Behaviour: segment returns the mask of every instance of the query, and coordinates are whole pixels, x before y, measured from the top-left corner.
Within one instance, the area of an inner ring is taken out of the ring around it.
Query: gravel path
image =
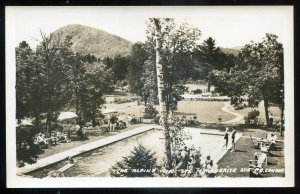
[[[234,112],[230,110],[229,111],[230,103],[228,102],[223,103],[225,104],[221,109],[222,111],[232,114],[236,116],[237,117],[228,121],[222,122],[220,123],[224,124],[241,124],[243,121],[244,117],[245,116],[238,113]]]

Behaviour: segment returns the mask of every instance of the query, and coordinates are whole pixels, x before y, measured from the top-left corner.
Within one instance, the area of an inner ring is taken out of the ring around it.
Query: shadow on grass
[[[237,149],[233,152],[248,152],[244,150],[239,150]]]
[[[277,165],[277,163],[268,162],[267,164],[268,166]]]
[[[269,153],[269,157],[284,157],[282,155],[278,155],[271,153]]]
[[[88,140],[88,138],[84,139],[80,137],[76,137],[78,138],[72,138],[72,140],[70,141],[76,142],[74,141],[79,141],[83,142],[87,140]]]
[[[273,148],[273,151],[283,151],[283,148],[279,147],[281,148],[278,147]]]

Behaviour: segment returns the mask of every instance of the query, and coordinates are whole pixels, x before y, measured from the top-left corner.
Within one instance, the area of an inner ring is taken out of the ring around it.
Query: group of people
[[[209,154],[203,162],[201,159],[202,154],[201,151],[201,146],[196,149],[192,146],[191,148],[187,148],[187,146],[184,146],[184,147],[175,152],[172,160],[172,164],[174,175],[174,176],[195,177],[215,177],[216,175],[218,166],[214,163],[210,156]]]
[[[67,143],[71,141],[65,134],[59,131],[57,131],[55,135],[51,137],[49,133],[48,132],[44,133],[38,133],[36,137],[36,144],[37,144],[42,148],[47,148],[51,142],[55,142],[55,143],[59,142],[63,143]]]
[[[128,114],[127,118],[128,122],[128,123],[132,124],[136,124],[141,122],[141,118],[139,118],[134,115]]]
[[[237,130],[233,129],[230,135],[229,133],[229,129],[227,126],[225,132],[224,136],[225,144],[221,147],[225,147],[226,150],[228,146],[229,136],[231,136],[232,147],[231,148],[231,152],[235,151],[235,139],[236,131]]]
[[[109,116],[108,121],[109,131],[113,132],[117,128],[121,129],[126,128],[127,124],[126,126],[126,122],[122,121],[122,120],[119,116],[112,114],[114,115],[110,115],[110,118]]]
[[[87,127],[86,126],[82,126],[76,125],[75,128],[77,136],[81,137],[82,140],[87,139]]]
[[[180,149],[174,153],[173,162],[172,160],[172,165],[174,169],[174,175],[177,176],[179,172],[180,173],[182,174],[185,173],[185,176],[191,176],[191,174],[195,172],[195,169],[200,168],[201,162],[201,149],[196,150],[192,147],[191,149],[188,149],[186,145],[184,148]]]

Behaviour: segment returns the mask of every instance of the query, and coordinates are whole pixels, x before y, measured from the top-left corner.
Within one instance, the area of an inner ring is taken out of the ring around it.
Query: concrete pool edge
[[[107,145],[112,144],[125,139],[150,131],[154,129],[163,129],[157,125],[148,125],[146,126],[138,127],[129,131],[127,131],[108,137],[73,148],[53,155],[39,160],[35,164],[31,165],[27,165],[22,168],[17,168],[17,175],[22,176],[33,171],[37,170],[64,160],[70,156],[76,156],[93,150]],[[185,127],[185,129],[198,129],[200,134],[213,135],[223,136],[225,133],[217,130],[199,128]],[[220,145],[220,152],[219,150],[213,160],[216,164],[220,161],[229,150],[222,149]],[[237,133],[235,141],[236,143],[242,135],[242,133]]]
[[[161,129],[161,126],[157,125],[146,125],[148,126],[143,126],[127,131],[111,136],[92,142],[73,148],[41,159],[36,162],[36,163],[31,165],[27,165],[21,168],[17,168],[17,175],[23,175],[28,173],[39,169],[64,160],[68,157],[71,156],[76,156],[92,150],[101,147],[114,143],[133,136],[149,131],[153,129]]]
[[[212,129],[195,128],[191,127],[185,127],[185,129],[199,129],[199,131],[201,134],[212,135],[217,135],[221,136],[222,135],[223,137],[224,133],[224,132]],[[230,149],[225,149],[219,148],[221,149],[219,153],[218,151],[217,158],[216,156],[213,160],[215,164],[216,163],[217,164],[224,156]],[[235,143],[241,138],[243,134],[239,132],[237,132],[235,138]]]

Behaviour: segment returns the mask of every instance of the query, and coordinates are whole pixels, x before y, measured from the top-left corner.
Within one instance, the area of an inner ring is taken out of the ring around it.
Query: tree
[[[30,92],[33,88],[32,87],[34,76],[34,69],[35,61],[36,61],[34,53],[27,43],[28,42],[22,41],[16,49],[16,105],[17,103],[16,110],[16,117],[19,121],[27,115],[34,114],[36,110],[32,111],[31,106],[32,105],[34,100],[33,97]]]
[[[127,72],[128,72],[128,67],[130,63],[130,58],[126,56],[127,57],[125,57],[118,55],[113,58],[107,57],[103,60],[103,62],[106,66],[108,68],[112,70],[113,75],[114,83],[125,80]]]
[[[135,146],[131,152],[131,155],[124,157],[123,156],[123,161],[117,163],[115,167],[114,165],[110,171],[110,172],[113,177],[153,177],[153,171],[151,171],[155,168],[156,164],[156,160],[155,153],[150,150],[146,148],[141,144],[138,144],[138,146]]]
[[[234,56],[232,55],[228,55],[222,52],[220,48],[221,47],[216,47],[215,40],[211,37],[207,38],[209,39],[204,40],[204,42],[195,49],[194,54],[195,58],[199,61],[209,64],[212,68],[212,70],[221,70],[225,68],[228,70],[229,68],[233,66],[234,62]],[[208,86],[207,90],[210,91],[210,86],[211,84],[209,78],[208,81]]]
[[[166,104],[164,96],[164,91],[165,87],[164,80],[164,73],[162,69],[163,69],[161,52],[162,46],[162,37],[163,39],[162,33],[163,29],[162,26],[163,22],[167,22],[170,20],[168,19],[158,19],[154,18],[149,20],[152,22],[154,26],[155,38],[156,68],[156,75],[158,92],[159,106],[160,123],[164,128],[165,144],[165,148],[167,159],[167,163],[170,168],[172,163],[170,141],[170,136],[169,127],[167,122],[168,116],[166,110]]]
[[[215,40],[211,37],[210,36],[207,40],[203,40],[205,41],[200,45],[199,46],[198,51],[200,56],[202,60],[208,63],[213,65],[216,69],[220,69],[218,67],[219,64],[216,63],[216,59],[221,51],[219,47],[216,47],[215,42]]]
[[[174,19],[166,18],[168,19],[161,19],[162,26],[161,39],[161,56],[162,70],[164,74],[164,87],[165,87],[163,95],[166,101],[166,109],[167,113],[176,109],[177,102],[181,99],[181,95],[186,90],[182,85],[183,81],[190,78],[193,72],[194,61],[192,55],[193,51],[196,47],[200,37],[200,30],[184,22],[185,23],[176,24]],[[150,22],[148,25],[147,34],[148,44],[155,48],[155,28],[154,24]]]
[[[169,113],[176,108],[176,105],[181,95],[185,89],[180,82],[191,75],[190,70],[192,66],[191,52],[195,49],[196,43],[200,35],[200,30],[192,27],[185,23],[178,25],[174,22],[174,19],[166,18],[151,18],[148,24],[147,32],[148,44],[153,46],[155,49],[155,55],[156,79],[159,103],[160,124],[164,127],[165,142],[165,147],[167,159],[167,164],[170,169],[172,165],[171,148],[170,128],[169,130],[168,117]]]
[[[68,93],[68,104],[66,108],[70,108],[71,110],[74,106],[76,114],[80,117],[78,119],[80,122],[83,118],[80,105],[81,105],[80,93],[82,92],[82,88],[85,88],[84,81],[86,70],[85,64],[92,63],[96,61],[92,56],[93,55],[82,55],[78,53],[70,55],[72,56],[71,61],[69,65],[66,70],[66,79],[67,79],[65,92]]]
[[[96,124],[96,118],[98,115],[100,106],[104,103],[103,95],[109,92],[113,92],[113,80],[111,75],[111,71],[108,71],[103,64],[98,62],[93,62],[95,63],[85,65],[85,72],[80,85],[79,90],[79,112],[84,115],[82,116],[85,122],[92,120],[93,126],[97,125]]]
[[[137,94],[141,94],[143,89],[143,86],[146,80],[144,75],[143,75],[145,71],[145,63],[146,61],[149,57],[149,52],[147,52],[145,43],[137,42],[132,47],[132,49],[130,57],[130,63],[128,67],[127,80],[130,87],[130,91],[135,93]]]
[[[266,36],[261,43],[250,42],[252,43],[245,45],[238,57],[237,63],[229,72],[224,70],[220,71],[213,71],[210,75],[210,77],[221,93],[231,96],[239,96],[248,95],[249,98],[259,99],[263,98],[267,125],[269,125],[269,113],[268,109],[270,101],[277,104],[282,104],[283,98],[282,92],[284,88],[283,87],[283,49],[282,44],[277,41],[278,36],[271,34],[266,34]]]
[[[38,72],[35,72],[40,75],[39,79],[35,82],[38,86],[40,90],[37,94],[41,99],[39,106],[41,107],[43,113],[46,113],[46,130],[50,130],[51,126],[51,121],[53,118],[53,112],[59,110],[64,107],[68,100],[68,92],[66,92],[66,83],[67,79],[66,73],[71,62],[73,52],[71,50],[71,37],[67,37],[64,41],[50,34],[47,38],[47,36],[41,32],[42,40],[41,44],[37,46],[36,51],[37,60],[38,66]]]

